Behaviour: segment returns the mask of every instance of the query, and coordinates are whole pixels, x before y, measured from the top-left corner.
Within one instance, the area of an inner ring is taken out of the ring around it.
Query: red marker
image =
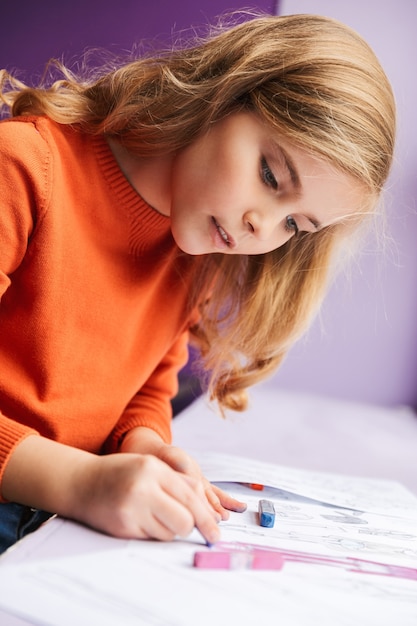
[[[261,491],[264,489],[264,485],[255,483],[241,483],[244,485],[254,490]]]

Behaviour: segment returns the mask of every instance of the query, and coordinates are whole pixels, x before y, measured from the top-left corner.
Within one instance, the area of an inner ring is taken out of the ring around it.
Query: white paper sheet
[[[375,479],[367,479],[322,472],[312,472],[290,468],[234,455],[221,454],[209,452],[191,452],[198,461],[204,475],[213,482],[228,481],[254,483],[258,482],[264,485],[278,488],[316,500],[334,504],[344,507],[389,515],[409,516],[417,520],[417,500],[411,492],[397,482]]]

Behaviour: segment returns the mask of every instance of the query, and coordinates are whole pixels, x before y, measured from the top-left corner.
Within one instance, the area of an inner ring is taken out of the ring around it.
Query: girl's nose
[[[273,235],[278,223],[278,218],[266,212],[264,212],[254,209],[252,209],[245,212],[243,219],[246,228],[260,241],[268,241]]]

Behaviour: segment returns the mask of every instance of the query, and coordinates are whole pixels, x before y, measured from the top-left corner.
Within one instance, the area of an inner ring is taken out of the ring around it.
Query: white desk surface
[[[318,396],[298,394],[275,389],[271,381],[250,389],[250,408],[244,413],[230,412],[225,420],[221,418],[209,408],[204,398],[199,398],[175,419],[173,430],[176,444],[185,448],[200,451],[209,450],[246,456],[286,466],[315,471],[325,471],[372,478],[380,478],[399,481],[417,496],[417,415],[408,407],[385,408],[371,405],[352,403]]]
[[[319,397],[299,395],[277,390],[267,383],[250,390],[251,401],[249,410],[242,414],[231,413],[225,421],[219,417],[202,397],[197,400],[173,421],[174,443],[192,452],[215,451],[245,456],[291,467],[316,471],[326,471],[357,476],[394,480],[401,483],[417,496],[417,418],[411,409],[404,407],[393,409],[347,403]],[[0,564],[12,564],[30,556],[32,548],[43,528],[36,533],[28,537],[0,558]],[[25,622],[0,611],[0,626],[32,626],[31,622]],[[47,540],[42,549],[35,551],[37,556],[49,556]]]

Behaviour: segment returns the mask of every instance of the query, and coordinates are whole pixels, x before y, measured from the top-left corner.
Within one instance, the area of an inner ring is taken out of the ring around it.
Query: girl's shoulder
[[[54,123],[50,119],[45,116],[25,115],[2,119],[0,122],[0,134],[2,138],[6,138],[11,137],[15,139],[20,137],[24,137],[30,139],[34,132],[40,135],[43,134],[42,130]]]
[[[55,170],[59,161],[60,146],[65,141],[64,136],[68,132],[63,125],[58,124],[44,116],[32,116],[27,115],[0,120],[0,187],[4,199],[9,193],[14,195],[19,204],[24,205],[28,197],[32,198],[32,206],[37,208],[38,212],[43,213],[48,205],[52,187],[52,181],[57,178]],[[15,202],[11,197],[8,202]]]
[[[91,144],[91,139],[71,126],[58,123],[45,116],[33,116],[27,115],[0,120],[0,167],[15,168],[35,179],[49,177],[55,168],[60,167],[60,163],[67,164],[69,168],[74,159],[83,159],[88,149],[87,144]]]
[[[54,146],[58,146],[63,141],[67,141],[70,136],[76,137],[79,133],[71,126],[57,123],[46,116],[26,115],[4,119],[0,121],[0,151],[4,153],[5,150],[16,152],[22,156],[27,155],[33,150],[53,150]]]
[[[22,116],[5,119],[0,121],[0,152],[2,160],[5,158],[12,158],[20,162],[26,161],[34,164],[36,158],[40,157],[42,162],[44,155],[49,151],[50,138],[51,134],[50,130],[52,123],[47,117],[27,116]]]

